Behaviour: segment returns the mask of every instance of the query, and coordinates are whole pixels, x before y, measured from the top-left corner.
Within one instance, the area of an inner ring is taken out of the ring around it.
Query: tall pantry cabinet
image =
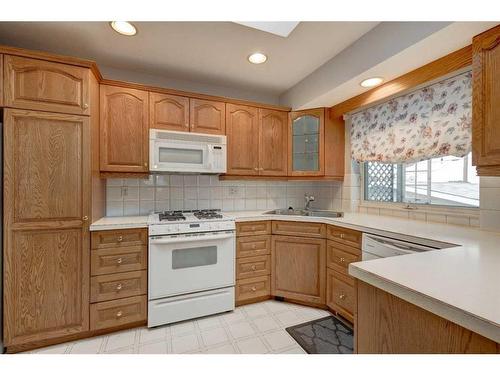
[[[91,158],[91,134],[99,124],[94,115],[98,109],[98,82],[88,67],[4,54],[2,87],[3,113],[3,182],[4,186],[3,203],[4,321],[3,325],[4,347],[21,349],[34,343],[41,344],[87,331],[89,327],[89,273],[90,251],[89,226],[92,216],[103,214],[91,211],[92,190],[103,190],[102,182],[92,183],[92,174],[98,167],[96,158]]]

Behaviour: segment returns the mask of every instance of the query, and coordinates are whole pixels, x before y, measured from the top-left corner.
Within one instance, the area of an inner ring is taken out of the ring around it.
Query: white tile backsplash
[[[106,216],[141,215],[147,214],[152,211],[170,210],[218,208],[229,211],[238,210],[261,210],[283,208],[291,206],[300,208],[304,206],[304,193],[314,194],[316,199],[310,206],[320,209],[342,209],[342,184],[337,182],[303,181],[219,181],[218,176],[198,175],[164,174],[152,175],[147,179],[107,179]]]

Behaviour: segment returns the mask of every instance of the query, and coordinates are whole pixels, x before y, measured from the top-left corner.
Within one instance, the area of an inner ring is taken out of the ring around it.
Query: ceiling
[[[107,22],[0,22],[0,44],[4,44],[74,56],[94,60],[99,65],[119,69],[146,73],[152,75],[232,87],[233,89],[252,90],[277,96],[294,85],[376,26],[379,22],[300,22],[287,38],[231,22],[134,22],[139,32],[135,37],[122,36],[113,31]],[[254,51],[261,51],[268,55],[268,61],[261,65],[250,64],[246,57]]]

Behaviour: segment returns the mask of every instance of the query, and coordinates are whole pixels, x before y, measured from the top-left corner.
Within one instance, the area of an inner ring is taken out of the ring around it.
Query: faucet
[[[315,200],[315,197],[312,195],[308,195],[310,194],[305,193],[304,197],[305,199],[305,210],[309,210],[310,208],[310,203]]]

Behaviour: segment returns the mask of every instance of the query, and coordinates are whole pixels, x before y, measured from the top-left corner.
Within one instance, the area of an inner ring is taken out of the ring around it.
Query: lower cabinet
[[[354,282],[348,277],[338,272],[336,272],[328,268],[327,271],[327,306],[347,318],[352,322],[355,309],[355,297]]]
[[[291,299],[297,301],[325,305],[326,259],[326,240],[322,239],[291,236],[272,235],[272,274],[271,287],[272,295]]]

